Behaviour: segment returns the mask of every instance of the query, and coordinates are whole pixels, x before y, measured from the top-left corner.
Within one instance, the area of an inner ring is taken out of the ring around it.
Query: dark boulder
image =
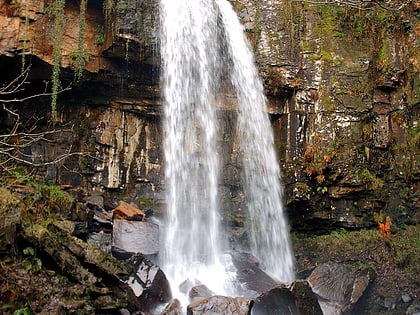
[[[137,254],[123,262],[129,271],[129,275],[125,278],[127,283],[133,290],[143,311],[149,312],[158,305],[169,302],[172,296],[169,282],[160,267],[158,266],[141,254]]]
[[[369,269],[367,269],[354,271],[341,264],[333,262],[329,262],[317,266],[307,279],[313,291],[318,297],[319,302],[324,314],[341,314],[342,312],[350,310],[354,304],[356,304],[365,291],[373,276],[373,272]]]
[[[294,315],[305,315],[309,314],[314,315],[323,315],[322,311],[318,302],[317,297],[312,291],[307,281],[303,280],[297,280],[289,285],[282,284],[262,294],[255,299],[254,307],[252,309],[252,314],[255,315],[289,314]]]
[[[296,305],[295,299],[292,294],[288,289],[281,287],[276,287],[262,294],[255,299],[254,305],[252,309],[252,315],[276,315],[291,314],[293,315],[300,314]]]

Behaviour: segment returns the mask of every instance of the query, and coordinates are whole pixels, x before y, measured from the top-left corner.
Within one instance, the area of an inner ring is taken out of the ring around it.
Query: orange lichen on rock
[[[389,216],[387,216],[384,223],[379,222],[379,230],[385,241],[387,239],[391,236],[391,224]]]
[[[145,216],[146,216],[144,212],[137,208],[123,201],[120,201],[117,207],[113,209],[113,219],[128,220],[140,221],[144,220]]]

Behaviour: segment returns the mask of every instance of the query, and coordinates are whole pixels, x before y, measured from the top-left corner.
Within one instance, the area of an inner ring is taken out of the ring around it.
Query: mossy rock
[[[4,187],[0,187],[0,251],[4,252],[5,251],[14,245],[16,237],[16,227],[21,221],[21,213],[20,209],[18,205],[18,200],[14,194]]]

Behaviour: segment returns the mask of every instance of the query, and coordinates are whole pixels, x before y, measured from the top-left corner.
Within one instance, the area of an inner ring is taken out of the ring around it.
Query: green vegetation
[[[139,198],[137,201],[137,203],[141,206],[147,207],[148,206],[152,206],[154,202],[153,199],[147,198]]]
[[[95,44],[98,45],[103,45],[105,41],[105,36],[104,29],[102,25],[99,25],[95,30],[95,35],[96,33],[95,40]]]
[[[49,185],[38,182],[22,167],[15,167],[9,170],[10,175],[6,177],[2,177],[0,182],[0,193],[3,197],[3,202],[5,202],[7,197],[17,204],[21,202],[23,207],[22,218],[35,221],[40,219],[45,220],[50,219],[53,214],[57,214],[68,215],[65,212],[72,208],[74,204],[74,197],[66,192],[61,190],[57,185]],[[1,188],[1,186],[14,187],[23,187],[26,193],[22,195],[22,198],[16,198],[16,195],[10,192],[2,191],[6,188]]]
[[[372,174],[369,170],[365,168],[366,169],[362,169],[359,175],[359,178],[361,182],[365,184],[367,189],[372,190],[374,191],[382,188],[384,184],[383,180],[379,178]]]
[[[72,52],[69,57],[73,60],[74,71],[76,80],[80,80],[82,77],[83,73],[83,69],[86,64],[89,60],[91,56],[83,48],[83,50]]]
[[[21,69],[21,73],[25,72],[26,64],[27,42],[28,40],[27,36],[29,28],[29,1],[25,1],[25,21],[23,33],[22,48],[22,52]]]
[[[65,20],[65,15],[64,10],[65,4],[65,0],[54,0],[51,7],[50,6],[51,13],[54,19],[53,34],[53,48],[52,59],[53,63],[52,82],[52,93],[51,108],[52,112],[51,117],[54,122],[57,118],[57,103],[58,93],[61,88],[60,75],[61,48],[62,39],[63,35]]]
[[[82,78],[83,72],[83,68],[89,59],[89,54],[85,50],[84,42],[85,38],[86,18],[86,12],[87,0],[80,0],[79,20],[79,24],[78,43],[78,48],[77,53],[75,57],[75,75],[77,81]]]
[[[335,60],[334,55],[335,49],[333,45],[335,37],[342,37],[341,29],[339,28],[338,17],[339,10],[341,10],[341,8],[337,6],[323,5],[321,6],[317,6],[316,9],[320,17],[320,22],[314,29],[314,33],[320,40],[318,57],[325,62],[335,64]]]

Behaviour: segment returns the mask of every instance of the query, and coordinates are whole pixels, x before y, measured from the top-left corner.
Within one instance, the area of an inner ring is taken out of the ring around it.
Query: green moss
[[[365,184],[367,189],[372,190],[374,191],[382,188],[384,184],[383,180],[379,178],[374,175],[367,169],[362,169],[359,175],[359,177],[360,181]]]
[[[324,107],[325,111],[330,112],[334,112],[336,109],[335,105],[330,95],[326,94],[327,93],[322,93],[320,100]]]
[[[319,38],[319,42],[318,46],[319,50],[316,54],[309,55],[310,60],[321,60],[336,66],[342,64],[342,58],[338,58],[335,53],[336,49],[335,44],[337,42],[337,38],[343,38],[345,37],[339,20],[340,12],[343,9],[335,5],[321,5],[315,7],[315,11],[319,14],[319,23],[315,26],[313,30],[315,38]]]
[[[310,52],[314,52],[316,48],[316,43],[313,41],[302,39],[301,42],[301,48],[304,53]]]
[[[297,192],[301,194],[305,194],[311,191],[310,185],[309,187],[308,184],[304,182],[296,182],[294,185],[294,189],[292,190],[297,190]]]
[[[333,63],[334,61],[333,56],[332,58],[331,52],[325,51],[321,51],[320,53],[321,57],[321,61],[322,60],[326,62]]]
[[[261,37],[261,21],[262,17],[261,16],[261,5],[259,0],[255,1],[255,8],[256,12],[255,19],[255,29],[256,37],[259,38]]]
[[[147,198],[139,198],[137,201],[137,203],[141,206],[152,206],[154,202],[153,203],[153,199]]]
[[[18,204],[18,200],[14,194],[8,189],[5,187],[0,187],[0,212],[3,216],[5,212],[7,212],[12,208],[13,208]]]
[[[295,252],[307,254],[312,256],[311,263],[316,264],[339,258],[343,259],[352,257],[352,258],[356,257],[359,252],[382,241],[382,238],[378,230],[364,230],[352,232],[342,229],[334,230],[328,235],[313,236],[307,237],[297,233],[292,233],[292,242]],[[298,265],[302,263],[299,261]]]
[[[321,55],[317,54],[310,54],[308,57],[309,59],[314,61],[319,60],[321,59]]]
[[[378,52],[377,60],[378,68],[381,69],[387,69],[387,67],[389,64],[389,57],[387,43],[386,41],[383,41]],[[384,36],[384,34],[381,35]]]
[[[420,272],[420,235],[418,227],[414,226],[407,226],[400,230],[396,237],[391,237],[389,240],[390,251],[396,265],[407,277],[418,283],[418,275]]]

